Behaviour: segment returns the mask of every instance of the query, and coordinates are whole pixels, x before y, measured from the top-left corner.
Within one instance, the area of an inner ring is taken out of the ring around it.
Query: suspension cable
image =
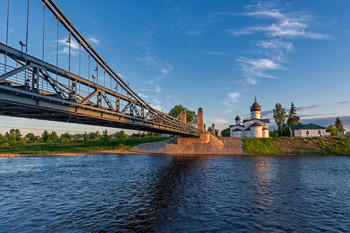
[[[25,65],[27,65],[27,60],[28,44],[28,33],[29,27],[28,29],[29,23],[29,0],[27,2],[27,15],[26,30],[26,40],[25,49],[26,47],[25,54],[26,52],[25,59]],[[27,69],[25,69],[25,79],[27,79]]]
[[[45,12],[46,4],[44,1],[43,8],[43,33],[42,48],[42,61],[44,61],[45,53],[45,45],[44,47],[45,43]],[[42,89],[44,89],[44,81],[42,78],[41,82],[42,80]]]
[[[44,62],[44,56],[45,46],[44,48],[45,40],[45,12],[46,4],[44,1],[43,8],[43,34],[42,49],[42,59]]]
[[[81,45],[79,42],[79,76],[81,76]]]
[[[90,54],[88,54],[88,79],[90,82]],[[88,92],[90,92],[90,84],[88,87]]]
[[[56,44],[57,42],[56,49],[56,67],[58,67],[58,51],[59,37],[59,18],[57,18],[57,37]],[[56,71],[56,82],[57,80],[57,69]]]
[[[8,36],[9,20],[9,0],[8,0],[7,9],[7,20],[6,35],[6,47],[8,44]],[[6,74],[7,64],[7,51],[6,49],[5,58],[5,72]]]
[[[69,34],[68,41],[65,41],[69,43],[69,55],[68,53],[69,59],[68,63],[69,78],[68,85],[69,89],[73,88],[73,85],[71,85],[71,78],[70,73],[71,65],[70,67],[71,59],[71,32],[69,32]]]

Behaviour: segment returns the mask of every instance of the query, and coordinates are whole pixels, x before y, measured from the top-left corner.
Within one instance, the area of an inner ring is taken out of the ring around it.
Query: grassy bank
[[[50,144],[44,143],[38,143],[19,145],[3,147],[0,147],[0,154],[44,154],[67,153],[75,153],[89,151],[115,150],[117,149],[122,150],[128,150],[142,143],[162,141],[169,139],[167,138],[127,138],[125,139],[111,139],[107,141],[98,140],[80,141],[73,141],[66,143],[54,143]]]
[[[243,150],[245,153],[252,154],[279,154],[282,152],[276,146],[274,140],[269,138],[244,138],[243,141]]]
[[[318,137],[316,138],[273,138],[265,139],[249,138],[243,139],[243,149],[245,153],[252,154],[292,154],[315,155],[350,155],[350,137]]]

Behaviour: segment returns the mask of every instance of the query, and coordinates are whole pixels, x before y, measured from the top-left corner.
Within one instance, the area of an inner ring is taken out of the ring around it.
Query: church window
[[[309,131],[306,131],[306,135],[309,135]]]
[[[319,129],[318,134],[321,134],[321,131]]]

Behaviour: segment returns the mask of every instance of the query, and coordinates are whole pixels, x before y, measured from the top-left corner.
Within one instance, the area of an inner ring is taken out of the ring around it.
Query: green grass
[[[77,153],[87,151],[91,151],[112,150],[117,149],[128,150],[142,143],[161,141],[166,140],[170,138],[129,138],[125,139],[112,139],[108,141],[96,140],[91,140],[86,142],[82,141],[72,141],[68,143],[55,143],[49,144],[41,143],[31,144],[17,145],[5,147],[0,147],[0,154],[6,154],[4,153],[15,154],[43,154],[66,153]]]
[[[322,138],[318,138],[319,146],[329,154],[332,155],[350,155],[350,137],[324,137]]]
[[[270,138],[244,138],[243,141],[243,150],[245,153],[252,154],[280,154],[281,152],[276,146],[274,140]]]

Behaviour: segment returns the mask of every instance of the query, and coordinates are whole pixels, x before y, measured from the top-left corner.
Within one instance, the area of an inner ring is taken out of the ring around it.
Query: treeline
[[[141,132],[135,133],[128,135],[122,130],[112,134],[109,134],[107,130],[104,130],[101,134],[99,131],[81,134],[71,134],[67,132],[58,136],[57,131],[50,131],[44,130],[42,134],[39,136],[32,133],[27,133],[24,137],[21,133],[19,129],[11,129],[4,135],[0,134],[0,145],[3,147],[18,145],[22,145],[34,143],[44,143],[48,144],[57,143],[68,143],[73,140],[77,141],[78,140],[87,142],[88,141],[108,141],[112,139],[117,139],[136,138],[157,137],[161,135],[154,133],[150,133],[146,134],[145,132]]]

